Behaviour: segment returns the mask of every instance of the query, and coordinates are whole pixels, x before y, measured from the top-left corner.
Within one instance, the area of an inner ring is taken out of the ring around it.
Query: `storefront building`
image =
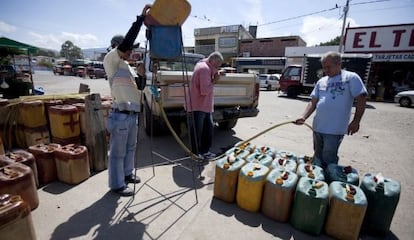
[[[391,101],[396,93],[405,90],[414,90],[414,24],[409,24],[391,25],[347,28],[344,46],[344,53],[372,53],[372,61],[371,70],[367,86],[369,91],[371,100],[384,101]]]

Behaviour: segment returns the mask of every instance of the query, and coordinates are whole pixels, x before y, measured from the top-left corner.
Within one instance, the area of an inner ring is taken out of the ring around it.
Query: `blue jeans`
[[[202,154],[207,153],[212,145],[212,141],[214,128],[212,114],[210,113],[198,111],[188,113],[188,122],[192,152],[195,154]]]
[[[314,155],[314,164],[319,166],[325,169],[329,164],[333,163],[337,164],[339,160],[338,154],[338,150],[341,143],[343,139],[344,135],[338,135],[326,134],[315,132],[313,133]]]
[[[109,189],[117,189],[125,186],[125,177],[133,173],[137,138],[138,114],[126,114],[114,112],[111,112],[108,118],[108,130],[110,134],[110,150],[108,167],[109,185]]]

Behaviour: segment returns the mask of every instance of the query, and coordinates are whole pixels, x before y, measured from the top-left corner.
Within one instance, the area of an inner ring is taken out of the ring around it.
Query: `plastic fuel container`
[[[329,191],[330,195],[329,200],[329,208],[325,226],[325,230],[326,234],[337,239],[358,239],[361,228],[367,207],[368,202],[364,193],[358,186],[338,181],[333,181],[329,186]]]
[[[367,198],[368,206],[364,219],[363,228],[376,235],[386,235],[389,231],[393,217],[399,201],[401,189],[401,185],[398,181],[384,177],[380,174],[374,175],[370,173],[364,174],[364,176],[360,186]]]
[[[284,167],[279,167],[272,170],[267,176],[263,195],[261,211],[268,217],[280,222],[287,222],[289,219],[294,196],[297,183],[298,177],[294,172],[288,171]]]
[[[256,163],[258,163],[268,167],[270,167],[271,163],[272,163],[273,159],[270,155],[257,152],[255,152],[246,157],[247,162]]]
[[[84,146],[72,144],[64,146],[60,148],[55,149],[55,160],[58,180],[65,183],[72,184],[77,184],[89,178],[90,174],[90,168],[87,148]]]
[[[334,181],[339,181],[352,184],[353,185],[359,186],[359,176],[357,170],[353,168],[350,166],[342,166],[335,164],[329,164],[326,169],[325,171],[325,175],[326,181],[328,184]]]
[[[55,159],[54,154],[55,150],[61,147],[59,144],[55,144],[42,144],[31,146],[29,147],[28,151],[32,153],[36,160],[36,166],[37,166],[39,182],[41,185],[49,183],[57,180],[57,173]]]
[[[38,207],[39,201],[37,190],[34,180],[33,174],[31,168],[23,164],[19,163],[13,163],[6,166],[0,168],[0,194],[20,195],[23,200],[28,203],[31,209],[32,210]]]
[[[295,228],[301,231],[311,234],[315,235],[319,235],[322,231],[326,216],[328,207],[329,195],[329,188],[327,183],[325,182],[306,177],[301,177],[298,182],[293,203],[292,212],[290,220],[291,225]]]
[[[306,164],[302,163],[297,167],[297,173],[299,177],[308,177],[317,180],[321,181],[325,181],[324,172],[322,168],[316,165],[309,163]]]
[[[32,220],[30,207],[20,196],[16,195],[4,194],[0,194],[0,239],[32,240],[36,239],[36,237]]]
[[[236,198],[237,185],[239,173],[241,168],[247,162],[240,158],[236,158],[232,156],[224,156],[216,161],[215,175],[214,188],[214,197],[230,203],[234,202]]]
[[[263,165],[255,163],[246,163],[241,169],[239,174],[238,181],[236,200],[239,207],[247,211],[256,212],[260,210],[261,203],[264,186],[266,178],[269,168]]]

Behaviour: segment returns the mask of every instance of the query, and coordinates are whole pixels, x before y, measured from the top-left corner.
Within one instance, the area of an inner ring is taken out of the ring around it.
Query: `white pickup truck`
[[[165,131],[166,125],[161,113],[161,106],[162,106],[172,126],[178,127],[182,122],[186,123],[186,113],[184,109],[184,93],[188,83],[191,79],[192,72],[196,63],[205,56],[198,54],[185,53],[184,56],[174,60],[155,60],[148,57],[144,60],[147,71],[147,86],[143,92],[143,96],[144,118],[143,122],[146,133],[150,136],[152,128],[152,135],[157,135]],[[258,108],[259,92],[259,81],[254,73],[227,73],[216,83],[214,91],[215,100],[213,119],[219,128],[224,129],[231,129],[236,125],[239,118],[257,116],[259,112]]]

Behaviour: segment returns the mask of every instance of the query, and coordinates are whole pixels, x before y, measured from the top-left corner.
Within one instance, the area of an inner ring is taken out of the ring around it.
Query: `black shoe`
[[[123,187],[116,189],[112,189],[111,191],[118,194],[122,196],[130,196],[134,195],[134,193],[132,189],[131,189],[127,186],[123,186]]]
[[[140,183],[141,181],[141,179],[137,176],[133,174],[130,175],[125,177],[125,182],[128,183]]]

